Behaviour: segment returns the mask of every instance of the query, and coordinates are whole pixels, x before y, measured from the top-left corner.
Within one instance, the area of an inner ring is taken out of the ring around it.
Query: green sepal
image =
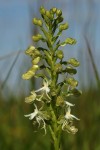
[[[73,45],[76,44],[77,40],[76,42],[76,39],[71,38],[67,38],[65,41],[66,45],[67,44]]]
[[[68,29],[69,27],[68,23],[63,23],[65,24],[60,24],[59,29],[59,31],[62,31]]]
[[[73,87],[79,86],[78,85],[78,81],[71,77],[66,79],[66,83]]]
[[[68,60],[68,63],[75,67],[78,67],[80,65],[79,61],[74,58],[72,58]]]

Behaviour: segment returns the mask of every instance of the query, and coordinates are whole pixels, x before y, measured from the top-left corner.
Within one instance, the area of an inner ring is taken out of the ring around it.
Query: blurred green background
[[[99,29],[100,19],[98,15],[100,10],[100,2],[97,0],[62,0],[64,1],[58,0],[47,0],[11,0],[8,2],[5,0],[1,0],[0,3],[0,55],[0,150],[48,150],[52,149],[49,133],[45,137],[43,134],[45,133],[40,130],[37,133],[31,122],[23,115],[33,111],[32,106],[25,104],[24,100],[26,95],[28,95],[30,90],[34,87],[37,88],[37,85],[39,85],[39,81],[34,81],[34,79],[30,81],[23,81],[21,78],[22,73],[24,73],[30,65],[30,60],[23,54],[25,49],[31,44],[35,44],[31,40],[31,36],[37,33],[38,29],[32,25],[31,21],[33,17],[39,17],[38,8],[39,10],[40,5],[44,5],[46,8],[50,8],[54,6],[62,9],[65,19],[69,22],[70,26],[70,30],[68,30],[67,35],[77,39],[78,43],[75,47],[64,49],[65,59],[67,59],[70,57],[77,57],[81,64],[78,70],[78,74],[76,77],[79,81],[79,89],[81,89],[83,93],[79,98],[74,98],[72,102],[76,104],[72,111],[81,120],[75,122],[76,126],[79,130],[76,135],[72,135],[64,132],[62,137],[61,142],[63,149],[61,150],[100,150],[100,133],[99,129],[100,123],[100,68],[99,64],[100,60],[100,46],[99,42],[100,36]],[[64,38],[67,37],[65,33]]]

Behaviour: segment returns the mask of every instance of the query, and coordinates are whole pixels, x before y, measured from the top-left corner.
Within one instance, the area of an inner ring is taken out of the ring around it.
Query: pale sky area
[[[35,27],[32,24],[32,18],[35,17],[39,17],[39,13],[38,10],[41,5],[42,5],[48,9],[52,7],[57,7],[60,9],[62,9],[65,20],[69,23],[70,28],[64,33],[63,38],[64,39],[69,36],[77,39],[78,43],[74,46],[70,47],[69,46],[64,48],[65,58],[66,59],[71,57],[75,57],[79,59],[81,63],[81,67],[77,70],[79,70],[77,78],[81,79],[80,83],[82,86],[86,86],[86,85],[91,83],[92,82],[90,81],[95,82],[93,70],[90,59],[88,53],[86,44],[84,39],[84,35],[87,36],[88,40],[90,44],[95,61],[96,64],[98,68],[99,73],[100,75],[100,66],[98,65],[100,61],[100,41],[99,43],[100,35],[100,1],[98,0],[44,0],[0,0],[0,59],[7,54],[20,50],[25,50],[32,42],[31,37],[33,33]],[[22,81],[21,76],[22,70],[26,70],[25,64],[23,67],[23,63],[24,61],[26,65],[27,59],[24,54],[23,52],[19,57],[14,67],[13,68],[8,80],[7,79],[7,84],[11,83],[12,87],[14,87],[17,78],[21,81],[22,85],[21,86],[23,87],[25,81]],[[0,60],[0,78],[1,84],[5,80],[11,66],[16,56],[17,55],[10,57],[9,58]]]

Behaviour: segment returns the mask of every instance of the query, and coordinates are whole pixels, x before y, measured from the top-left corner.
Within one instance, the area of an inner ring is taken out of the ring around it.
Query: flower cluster
[[[53,8],[47,11],[44,7],[40,7],[40,12],[42,19],[33,18],[33,22],[35,26],[36,24],[40,29],[43,34],[38,34],[33,36],[32,38],[34,42],[36,42],[41,41],[46,43],[46,48],[42,47],[37,47],[31,46],[27,49],[25,53],[32,58],[32,66],[27,72],[22,75],[22,78],[27,80],[33,78],[31,77],[37,78],[41,78],[42,80],[43,86],[40,88],[36,90],[31,91],[31,95],[25,98],[25,102],[31,104],[35,107],[33,113],[31,113],[27,115],[25,115],[25,117],[29,117],[30,120],[33,120],[33,122],[37,122],[45,131],[46,134],[46,127],[49,126],[51,131],[57,135],[59,130],[63,130],[74,134],[78,131],[77,130],[73,124],[73,119],[79,120],[78,118],[71,114],[71,108],[75,105],[69,102],[71,97],[76,96],[76,97],[81,95],[81,91],[77,89],[78,83],[78,81],[72,76],[77,73],[77,69],[75,68],[79,66],[79,61],[74,58],[70,58],[69,60],[65,61],[63,60],[64,56],[64,54],[62,50],[61,50],[63,46],[65,46],[69,44],[72,45],[76,44],[76,40],[72,38],[69,37],[62,41],[59,38],[64,30],[67,30],[69,27],[68,23],[62,23],[63,21],[62,11],[56,8]],[[62,82],[59,82],[59,75],[62,75],[65,74],[65,77]],[[39,110],[37,105],[39,102],[42,107]]]

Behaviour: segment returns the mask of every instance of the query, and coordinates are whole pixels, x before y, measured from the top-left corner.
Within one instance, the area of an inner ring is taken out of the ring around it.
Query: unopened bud
[[[76,40],[72,38],[67,38],[65,41],[66,44],[70,44],[71,45],[76,44]]]
[[[40,9],[40,11],[41,15],[45,15],[46,10],[45,9],[45,8],[41,6]]]
[[[53,19],[53,15],[54,14],[50,13],[50,11],[46,11],[46,15],[49,19]]]
[[[33,61],[32,59],[32,64],[35,65],[39,63],[40,59],[40,57],[36,57]]]
[[[74,58],[72,58],[68,60],[68,63],[75,67],[78,67],[80,65],[79,61]]]
[[[58,8],[53,7],[55,8],[52,8],[52,12],[55,13],[56,13],[57,9]]]
[[[68,29],[69,26],[68,23],[64,23],[66,24],[61,24],[59,27],[59,31],[62,31]]]
[[[61,59],[65,56],[64,55],[62,50],[58,50],[56,54],[56,56],[60,59]]]
[[[58,73],[62,71],[62,65],[60,63],[56,63],[58,64],[55,64],[55,72],[59,72]]]
[[[34,17],[33,22],[34,24],[39,26],[42,27],[42,23],[43,25],[42,20],[35,18]]]
[[[62,11],[59,9],[58,8],[56,12],[57,16],[61,16],[62,15]]]
[[[66,82],[73,87],[79,86],[78,85],[78,81],[71,77],[69,78],[68,79],[67,77]]]
[[[36,42],[37,42],[42,39],[42,35],[40,34],[37,35],[32,37],[33,41]]]
[[[33,51],[35,51],[35,47],[34,46],[30,46],[30,48],[29,46],[25,52],[26,54],[32,56],[33,55]]]

